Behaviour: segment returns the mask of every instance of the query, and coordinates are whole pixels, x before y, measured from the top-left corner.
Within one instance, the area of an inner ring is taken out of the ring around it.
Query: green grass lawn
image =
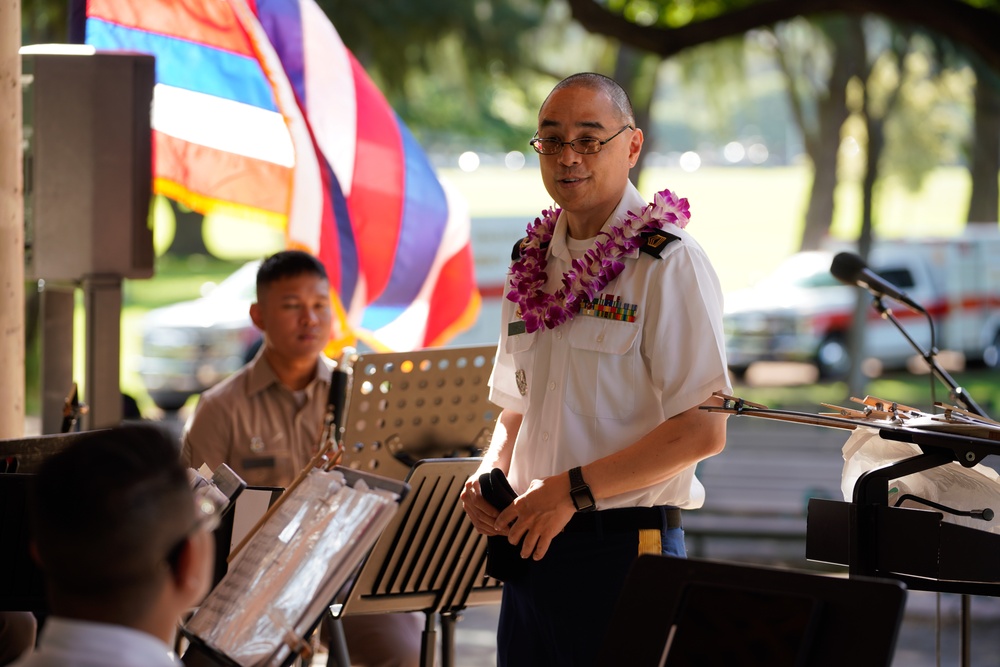
[[[690,173],[674,168],[648,168],[643,172],[638,188],[648,198],[664,187],[689,200],[692,216],[689,229],[710,256],[726,292],[751,285],[768,272],[778,262],[798,250],[812,175],[806,167],[756,168],[709,167]],[[891,182],[879,189],[877,204],[876,235],[885,239],[907,236],[953,236],[963,229],[970,184],[967,170],[956,167],[938,169],[927,178],[921,191],[914,194]],[[466,174],[456,169],[440,173],[467,198],[472,217],[524,216],[527,222],[552,203],[539,179],[537,168],[529,167],[514,172],[497,166]],[[856,240],[860,227],[861,205],[860,187],[855,183],[843,183],[835,193],[837,209],[830,236],[843,240]]]
[[[797,250],[810,182],[810,172],[804,167],[781,168],[705,168],[690,174],[677,169],[655,168],[645,170],[639,188],[649,198],[656,191],[667,187],[691,202],[692,220],[688,228],[710,255],[726,292],[750,285],[768,272],[775,264]],[[197,297],[206,282],[218,282],[260,249],[260,243],[233,233],[226,248],[227,261],[202,258],[192,261],[166,257],[160,259],[153,279],[125,281],[122,323],[122,389],[136,397],[145,413],[153,407],[138,377],[135,362],[140,348],[139,327],[143,314],[150,308]],[[886,238],[908,235],[953,235],[961,230],[967,204],[969,183],[967,172],[959,168],[943,168],[930,175],[920,193],[910,193],[890,183],[882,187],[877,204],[876,234]],[[456,169],[441,170],[440,176],[466,198],[472,218],[524,216],[526,222],[551,203],[533,166],[514,172],[502,167],[486,167],[469,174]],[[845,389],[834,384],[806,390],[801,387],[750,390],[763,403],[843,401]],[[832,232],[840,239],[855,238],[860,225],[860,193],[856,184],[842,184],[836,194],[838,209]],[[913,400],[927,383],[926,379],[899,379],[893,384],[874,384],[871,393],[902,402]],[[996,382],[978,377],[968,388],[976,400],[996,402]],[[77,326],[76,380],[83,385],[83,313],[78,309]],[[38,404],[29,398],[29,411]]]

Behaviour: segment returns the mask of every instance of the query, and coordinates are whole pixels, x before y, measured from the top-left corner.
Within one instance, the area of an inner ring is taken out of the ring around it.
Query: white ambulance
[[[829,271],[836,252],[853,249],[841,247],[794,254],[754,287],[726,294],[725,329],[730,369],[738,376],[756,361],[796,361],[816,364],[821,377],[841,377],[849,367],[847,340],[860,288],[839,282]],[[968,362],[1000,367],[1000,232],[995,224],[985,231],[973,226],[960,237],[881,241],[875,243],[867,263],[869,268],[922,306],[934,320],[937,349],[959,352]],[[902,368],[916,352],[894,325],[872,308],[867,308],[864,344],[864,356],[878,361],[884,369]],[[928,351],[932,333],[924,316],[885,296],[882,300],[918,344]]]

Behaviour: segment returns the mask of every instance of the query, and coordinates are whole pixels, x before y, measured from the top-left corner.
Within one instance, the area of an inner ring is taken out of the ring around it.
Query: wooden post
[[[20,0],[0,0],[0,438],[21,437],[24,432],[25,403],[24,290],[22,131],[21,66],[19,55],[21,19]]]

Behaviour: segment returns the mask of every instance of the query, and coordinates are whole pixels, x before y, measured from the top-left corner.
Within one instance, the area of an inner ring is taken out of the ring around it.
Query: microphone
[[[958,516],[967,516],[989,522],[992,521],[995,515],[994,511],[990,508],[977,509],[965,511],[955,509],[912,494],[904,494],[896,500],[894,507],[899,507],[904,501],[909,500]]]
[[[841,252],[834,257],[830,270],[831,274],[840,281],[850,285],[863,287],[877,296],[887,296],[905,305],[916,312],[922,313],[926,312],[923,307],[912,299],[904,292],[869,269],[862,259],[856,254],[845,252]]]

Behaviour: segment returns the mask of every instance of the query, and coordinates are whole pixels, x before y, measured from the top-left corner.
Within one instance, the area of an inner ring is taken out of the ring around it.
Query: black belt
[[[619,508],[590,512],[577,512],[563,530],[572,532],[624,531],[646,529],[662,529],[665,524],[668,529],[681,528],[681,511],[678,507],[659,506],[653,507]]]

